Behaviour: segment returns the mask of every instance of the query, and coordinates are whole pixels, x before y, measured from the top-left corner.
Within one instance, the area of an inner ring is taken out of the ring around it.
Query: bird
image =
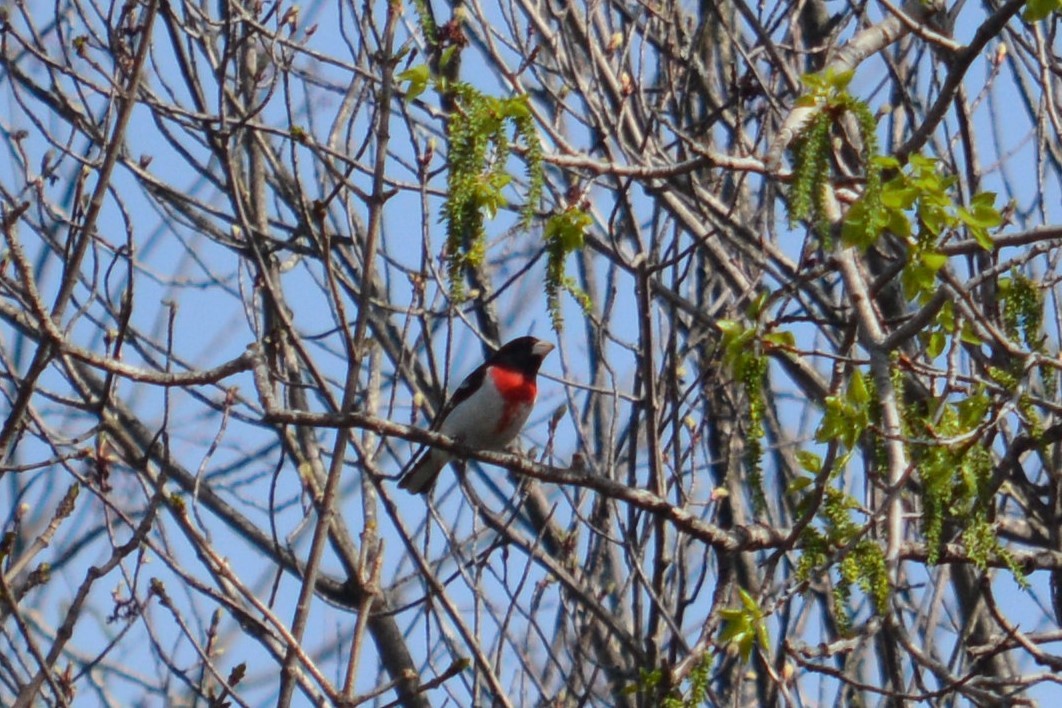
[[[473,448],[487,450],[502,450],[517,437],[532,411],[537,395],[537,375],[544,358],[555,348],[552,343],[528,335],[508,341],[462,381],[436,417],[431,429]],[[455,456],[443,449],[429,448],[401,478],[398,486],[414,494],[428,494],[442,469]]]

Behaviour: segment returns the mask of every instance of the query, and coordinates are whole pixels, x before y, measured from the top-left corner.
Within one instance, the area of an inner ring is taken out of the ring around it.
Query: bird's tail
[[[406,473],[401,478],[398,484],[399,488],[404,489],[413,494],[427,494],[433,486],[440,472],[449,460],[449,456],[441,454],[436,449],[427,453]]]

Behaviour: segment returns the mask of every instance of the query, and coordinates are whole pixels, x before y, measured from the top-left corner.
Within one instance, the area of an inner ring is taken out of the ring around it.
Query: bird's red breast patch
[[[492,366],[489,371],[492,380],[499,393],[510,403],[531,403],[535,400],[537,393],[535,378],[526,376],[522,371],[507,369],[500,366]]]

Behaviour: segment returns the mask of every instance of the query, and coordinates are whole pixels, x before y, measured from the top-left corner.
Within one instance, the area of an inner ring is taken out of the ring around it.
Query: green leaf
[[[935,171],[937,162],[936,158],[926,156],[919,153],[915,153],[909,157],[909,163],[916,174],[923,174]]]
[[[593,220],[589,214],[575,207],[571,207],[549,218],[545,226],[544,235],[546,242],[552,246],[559,247],[564,254],[579,250],[583,247],[586,232]]]
[[[723,626],[720,633],[720,641],[724,643],[732,642],[747,633],[748,629],[744,610],[738,609],[724,609],[719,612],[723,620]]]
[[[883,186],[882,195],[882,202],[885,207],[890,208],[904,210],[910,209],[916,201],[921,191],[915,187],[907,185],[900,177],[896,179],[891,180]]]
[[[976,346],[980,346],[982,344],[982,340],[977,334],[971,323],[964,321],[960,333],[960,340],[964,343]]]
[[[456,44],[445,48],[440,54],[439,67],[440,72],[446,74],[446,69],[452,60],[454,55],[458,48]]]
[[[769,639],[763,612],[755,598],[743,588],[739,588],[739,595],[742,604],[742,608],[725,609],[720,612],[725,622],[720,634],[720,640],[724,643],[735,644],[738,648],[743,662],[748,662],[753,648],[758,643],[765,651],[769,650]]]
[[[855,404],[860,406],[865,404],[869,401],[870,395],[864,377],[860,371],[856,368],[853,372],[847,387],[847,399],[849,403]]]
[[[964,430],[971,430],[980,424],[990,407],[990,401],[987,395],[981,390],[958,403],[957,408],[959,422]]]
[[[933,236],[938,236],[947,228],[950,220],[946,212],[942,209],[931,206],[924,206],[919,211],[919,215],[924,225]]]
[[[874,229],[869,228],[867,208],[864,200],[860,200],[854,203],[845,215],[841,230],[842,241],[846,245],[854,246],[862,250],[869,248],[877,239],[880,233]]]
[[[522,119],[533,117],[529,105],[529,100],[527,95],[517,95],[505,101],[501,111],[504,117],[518,121]]]
[[[905,296],[909,300],[914,300],[921,295],[935,291],[936,271],[926,266],[919,261],[908,264],[901,273],[901,280]]]
[[[977,227],[971,227],[969,231],[971,235],[981,248],[987,251],[995,250],[995,243],[990,234],[985,229]]]
[[[1057,12],[1062,11],[1062,0],[1029,0],[1023,13],[1023,19],[1027,22],[1036,22],[1044,19],[1053,12]]]
[[[491,173],[476,181],[473,187],[473,203],[491,219],[495,218],[499,209],[505,206],[507,201],[502,191],[511,181],[511,176],[505,173]]]
[[[781,331],[769,332],[763,335],[763,341],[780,348],[795,348],[795,338],[793,332],[786,330]]]
[[[896,209],[887,209],[887,215],[886,228],[892,233],[905,240],[911,236],[911,223],[903,211]]]
[[[989,191],[979,192],[972,197],[970,202],[972,207],[976,209],[986,208],[995,211],[995,202],[998,197],[997,193]],[[993,225],[998,225],[998,221]]]
[[[988,230],[1002,225],[1002,216],[1000,212],[995,206],[996,194],[992,192],[983,192],[974,196],[968,208],[962,207],[958,208],[957,213],[959,220],[967,226],[971,234],[981,247],[989,251],[995,246]]]
[[[837,396],[827,396],[824,400],[824,410],[822,419],[818,428],[815,433],[815,441],[820,442],[827,442],[838,440],[849,449],[853,448],[869,423],[869,417],[865,406],[858,407],[849,404]],[[842,466],[839,461],[837,467]]]
[[[410,68],[398,74],[396,77],[400,82],[408,82],[409,86],[407,87],[404,100],[408,103],[414,100],[426,90],[430,77],[430,72],[429,67],[425,64],[421,64]]]
[[[943,331],[952,332],[955,327],[955,323],[954,304],[949,301],[942,306],[936,317],[936,322]]]
[[[731,644],[736,645],[743,662],[748,662],[757,634],[751,618],[745,609],[723,609],[720,613],[724,621],[720,634],[720,642],[724,644]]]
[[[838,72],[828,68],[824,77],[826,85],[839,92],[844,91],[850,83],[853,78],[855,73],[853,69]]]
[[[721,319],[716,321],[716,326],[721,330],[724,335],[735,336],[744,329],[743,325],[734,320]]]
[[[766,623],[761,620],[755,624],[756,634],[756,641],[763,649],[765,653],[770,651],[770,640],[767,628]]]
[[[929,335],[926,349],[929,358],[934,359],[942,354],[947,343],[947,336],[939,330],[934,330]]]
[[[756,330],[751,328],[742,331],[733,338],[727,345],[728,359],[731,363],[743,360],[748,356],[755,356],[755,353],[750,346],[756,338]]]
[[[958,212],[960,220],[967,225],[979,227],[987,229],[996,227],[1001,224],[1002,219],[999,211],[992,206],[974,206],[970,209],[959,207]]]
[[[899,160],[893,156],[889,155],[879,155],[874,158],[874,161],[877,166],[883,170],[899,169],[901,166]]]
[[[745,609],[749,611],[754,616],[758,615],[760,609],[759,604],[744,588],[739,588],[739,594]]]
[[[795,455],[798,462],[803,469],[813,474],[817,474],[821,469],[822,465],[822,461],[821,457],[814,453],[803,450],[798,450]]]
[[[811,90],[822,90],[826,85],[825,76],[821,73],[807,73],[801,76],[801,82]]]
[[[935,273],[945,266],[948,259],[946,255],[930,251],[927,251],[920,254],[920,259],[925,267]]]
[[[769,293],[762,291],[757,294],[755,299],[751,302],[747,309],[747,314],[750,319],[757,319],[763,311],[769,299]]]

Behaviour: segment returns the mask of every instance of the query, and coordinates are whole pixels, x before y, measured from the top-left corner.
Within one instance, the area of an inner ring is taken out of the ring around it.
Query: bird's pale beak
[[[555,347],[555,345],[547,341],[539,340],[532,346],[532,354],[538,357],[543,358],[551,352]]]

